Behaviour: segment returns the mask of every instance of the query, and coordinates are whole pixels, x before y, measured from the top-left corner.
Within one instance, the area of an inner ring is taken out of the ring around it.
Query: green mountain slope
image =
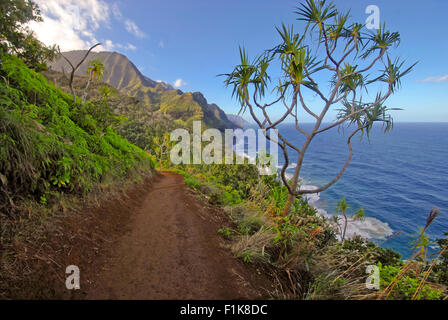
[[[91,110],[93,115],[99,114],[103,117],[116,118],[112,126],[116,129],[120,135],[139,147],[149,152],[156,147],[153,142],[153,137],[161,137],[164,133],[169,132],[180,126],[171,116],[163,114],[157,111],[153,111],[135,97],[131,97],[124,93],[101,81],[93,81],[90,86],[88,96],[91,102],[101,106],[95,110]],[[41,73],[52,83],[67,93],[70,93],[69,80],[62,73],[52,70],[47,70]],[[88,77],[74,76],[73,86],[76,92],[82,93],[87,83]]]
[[[44,77],[27,68],[21,59],[2,53],[0,69],[0,212],[10,216],[21,213],[19,204],[21,200],[33,200],[45,204],[60,193],[84,194],[97,184],[102,183],[106,177],[123,178],[133,169],[140,168],[147,170],[154,165],[148,154],[123,138],[111,127],[111,118],[104,116],[105,106],[89,100],[85,105],[74,104],[71,96],[60,89],[48,83]]]
[[[180,90],[175,90],[171,85],[161,82],[157,82],[143,75],[127,57],[121,54],[114,52],[92,52],[76,72],[77,76],[85,76],[87,68],[88,62],[99,57],[105,68],[104,77],[104,81],[113,87],[119,89],[120,91],[138,99],[148,107],[148,111],[156,111],[172,117],[181,125],[187,126],[194,120],[202,120],[206,126],[221,129],[239,127],[228,119],[225,113],[215,104],[209,104],[201,92],[189,92],[185,93]],[[70,68],[67,62],[62,57],[50,64],[51,69],[56,71],[68,73]],[[78,63],[84,55],[86,51],[70,51],[62,54],[73,63]]]

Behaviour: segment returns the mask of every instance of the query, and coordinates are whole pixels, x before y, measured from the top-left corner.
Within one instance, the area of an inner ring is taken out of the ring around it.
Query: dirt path
[[[163,173],[156,178],[153,186],[135,213],[128,232],[119,240],[112,252],[112,256],[108,257],[94,284],[87,293],[88,299],[253,299],[260,298],[260,290],[256,289],[243,279],[254,276],[242,264],[232,256],[229,250],[223,247],[223,241],[217,232],[220,225],[206,217],[207,212],[193,196],[189,194],[181,176],[169,173]]]

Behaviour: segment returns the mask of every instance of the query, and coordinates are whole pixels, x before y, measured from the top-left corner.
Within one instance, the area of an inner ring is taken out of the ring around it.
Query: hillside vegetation
[[[156,137],[160,137],[181,125],[170,116],[156,111],[152,111],[150,107],[136,98],[132,97],[101,81],[93,81],[88,92],[88,96],[94,107],[88,110],[94,116],[107,120],[113,128],[115,128],[120,135],[147,152],[151,152],[155,147],[153,139]],[[47,79],[68,94],[70,91],[68,78],[59,72],[51,70],[47,70],[42,73]],[[80,76],[74,76],[73,86],[77,92],[81,92],[86,86],[88,78]]]
[[[439,300],[446,297],[447,262],[446,247],[436,259],[426,255],[428,244],[425,228],[421,230],[413,242],[414,256],[408,260],[402,260],[400,254],[389,248],[383,248],[367,239],[355,237],[341,242],[337,223],[321,216],[313,206],[309,205],[305,197],[296,198],[288,215],[282,216],[282,209],[288,198],[288,191],[277,176],[260,176],[254,165],[242,164],[240,165],[194,165],[178,166],[173,170],[183,175],[186,183],[209,205],[222,206],[228,215],[230,222],[224,225],[218,231],[227,242],[229,248],[237,258],[270,276],[272,283],[272,289],[269,293],[273,299],[300,299],[311,300],[334,299],[349,299],[424,300],[428,299]],[[369,266],[378,268],[380,282],[377,290],[368,289],[366,285],[368,276],[365,269]],[[442,248],[447,240],[439,239],[439,243]],[[433,213],[428,219],[436,218]],[[342,216],[334,216],[339,220]]]
[[[128,174],[130,170],[139,166],[149,168],[153,166],[151,158],[142,150],[121,137],[110,125],[112,120],[95,114],[90,111],[96,108],[94,101],[82,105],[73,103],[71,96],[51,84],[41,75],[27,68],[19,58],[4,53],[1,57],[0,80],[0,163],[1,181],[0,210],[3,214],[11,217],[20,213],[18,203],[24,199],[31,199],[44,204],[50,200],[51,196],[61,192],[83,194],[89,191],[95,183],[101,182],[106,175],[122,176]]]
[[[114,52],[91,52],[87,58],[75,73],[78,77],[87,75],[88,62],[98,58],[105,67],[105,71],[103,76],[104,82],[117,89],[123,93],[136,98],[144,104],[149,111],[155,111],[165,115],[171,116],[179,125],[188,126],[195,120],[202,120],[205,126],[222,130],[228,128],[234,128],[239,127],[229,120],[224,112],[215,104],[209,104],[204,96],[199,92],[183,92],[179,89],[175,90],[172,86],[164,82],[157,82],[143,75],[128,58],[121,54]],[[50,64],[51,69],[58,72],[68,72],[70,69],[67,62],[61,57]],[[77,62],[81,60],[86,51],[80,50],[62,53],[66,58],[72,62]]]
[[[92,53],[78,71],[73,84],[77,92],[87,91],[81,99],[70,89],[64,62],[60,59],[51,64],[53,70],[45,70],[47,61],[58,54],[56,47],[47,48],[17,26],[40,19],[36,4],[19,0],[6,0],[0,7],[0,39],[0,65],[0,298],[77,297],[65,288],[65,267],[74,263],[87,267],[84,274],[96,276],[105,260],[105,249],[116,250],[118,238],[124,234],[138,209],[144,204],[153,211],[142,211],[152,219],[156,215],[161,226],[156,228],[150,219],[145,222],[156,231],[163,228],[178,236],[174,242],[154,231],[136,238],[141,247],[157,264],[168,250],[152,251],[151,240],[170,243],[172,247],[169,270],[180,261],[176,250],[195,248],[198,254],[181,266],[187,270],[194,269],[199,276],[206,274],[194,264],[205,257],[217,263],[216,249],[204,250],[204,246],[215,230],[190,228],[185,213],[197,214],[199,205],[209,214],[216,210],[224,213],[219,232],[233,255],[259,274],[263,273],[271,279],[269,297],[280,299],[447,299],[448,271],[448,238],[436,240],[440,250],[436,256],[429,254],[428,248],[433,245],[425,232],[440,212],[432,209],[425,224],[412,238],[413,257],[404,261],[397,252],[361,238],[344,239],[348,204],[342,199],[333,220],[325,219],[309,204],[306,195],[292,194],[298,189],[277,175],[260,176],[257,166],[245,163],[234,165],[225,164],[173,165],[168,157],[171,144],[169,132],[177,127],[189,127],[193,120],[201,120],[205,126],[221,129],[236,127],[216,104],[209,104],[200,92],[183,92],[143,76],[126,57],[117,53]],[[157,168],[180,173],[197,197],[185,211],[178,205],[188,197],[157,197],[168,188],[179,187],[179,177],[165,182],[156,193],[150,195],[151,181],[135,186],[128,197],[126,187],[153,175],[157,160]],[[234,84],[243,104],[248,103],[245,87],[251,83],[263,89],[267,60],[260,60],[258,67],[249,66],[242,50],[242,62],[230,76],[226,84]],[[285,56],[294,64],[309,50],[301,46],[295,54],[284,45]],[[303,68],[295,65],[289,69],[299,84],[303,81]],[[372,291],[368,270],[372,268],[378,272],[377,289]],[[118,260],[133,272],[136,263],[122,255]],[[63,53],[72,61],[78,61],[85,51]],[[179,236],[187,233],[201,235],[202,243]],[[288,45],[297,41],[299,37],[290,38],[284,27],[284,41]],[[86,78],[88,67],[95,67],[97,77]],[[171,291],[190,290],[189,286],[172,285]],[[146,282],[132,281],[145,290],[153,287]],[[142,269],[157,276],[143,258]],[[93,208],[109,195],[115,201],[103,201],[101,210]],[[312,13],[318,12],[315,1],[308,0]],[[350,218],[363,219],[361,210]],[[168,209],[173,215],[165,214],[167,201],[171,201]],[[170,223],[183,232],[173,233]],[[171,284],[159,281],[164,287]]]

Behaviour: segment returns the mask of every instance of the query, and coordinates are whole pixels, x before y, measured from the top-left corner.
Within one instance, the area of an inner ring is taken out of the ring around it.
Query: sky
[[[63,51],[87,48],[98,41],[103,44],[99,51],[117,51],[127,56],[144,75],[152,79],[167,82],[184,91],[201,91],[210,103],[217,103],[226,113],[239,113],[239,104],[232,97],[232,89],[224,87],[223,78],[216,75],[230,72],[239,61],[239,45],[244,46],[251,58],[280,43],[280,38],[275,28],[283,23],[294,26],[296,33],[304,28],[294,12],[302,1],[276,0],[106,0],[34,0],[40,7],[44,22],[30,24],[38,38],[48,45],[58,44]],[[413,72],[403,79],[401,89],[387,101],[387,106],[405,109],[392,112],[396,122],[448,122],[448,45],[446,34],[446,26],[448,18],[448,0],[407,1],[403,0],[334,0],[338,9],[349,10],[356,21],[364,22],[370,14],[365,12],[368,5],[376,5],[379,9],[381,23],[386,22],[388,28],[401,33],[401,45],[391,52],[392,56],[400,55],[408,65],[419,61]],[[314,95],[307,95],[310,105],[317,110],[322,106]],[[327,120],[333,120],[337,112],[331,111]],[[313,119],[303,114],[302,121],[307,122]],[[273,113],[279,112],[280,108],[273,108]],[[250,119],[249,114],[244,114],[245,119]]]

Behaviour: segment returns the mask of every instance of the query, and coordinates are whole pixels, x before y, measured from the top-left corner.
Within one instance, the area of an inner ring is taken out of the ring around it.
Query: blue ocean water
[[[428,230],[428,234],[431,239],[442,238],[444,232],[448,232],[448,123],[396,123],[393,130],[385,134],[380,126],[374,127],[369,140],[365,135],[362,139],[356,137],[352,139],[354,154],[350,165],[340,180],[334,185],[320,194],[310,197],[310,201],[325,214],[334,214],[337,202],[344,197],[354,210],[364,207],[368,218],[361,223],[355,222],[351,227],[351,232],[366,236],[385,247],[390,247],[398,251],[405,257],[409,257],[412,250],[410,244],[418,230],[425,225],[427,217],[432,207],[440,208],[441,213]],[[301,176],[304,186],[322,186],[331,180],[345,163],[348,152],[346,142],[349,131],[335,128],[315,138],[309,148],[305,158]],[[300,144],[304,139],[292,124],[285,124],[279,128],[281,133],[296,144]],[[297,156],[290,152],[290,162],[297,162]],[[311,130],[311,125],[304,124],[304,130]],[[287,173],[292,175],[294,168],[288,168]],[[282,164],[284,160],[281,155],[278,163]],[[398,236],[390,237],[397,232],[401,232]]]

